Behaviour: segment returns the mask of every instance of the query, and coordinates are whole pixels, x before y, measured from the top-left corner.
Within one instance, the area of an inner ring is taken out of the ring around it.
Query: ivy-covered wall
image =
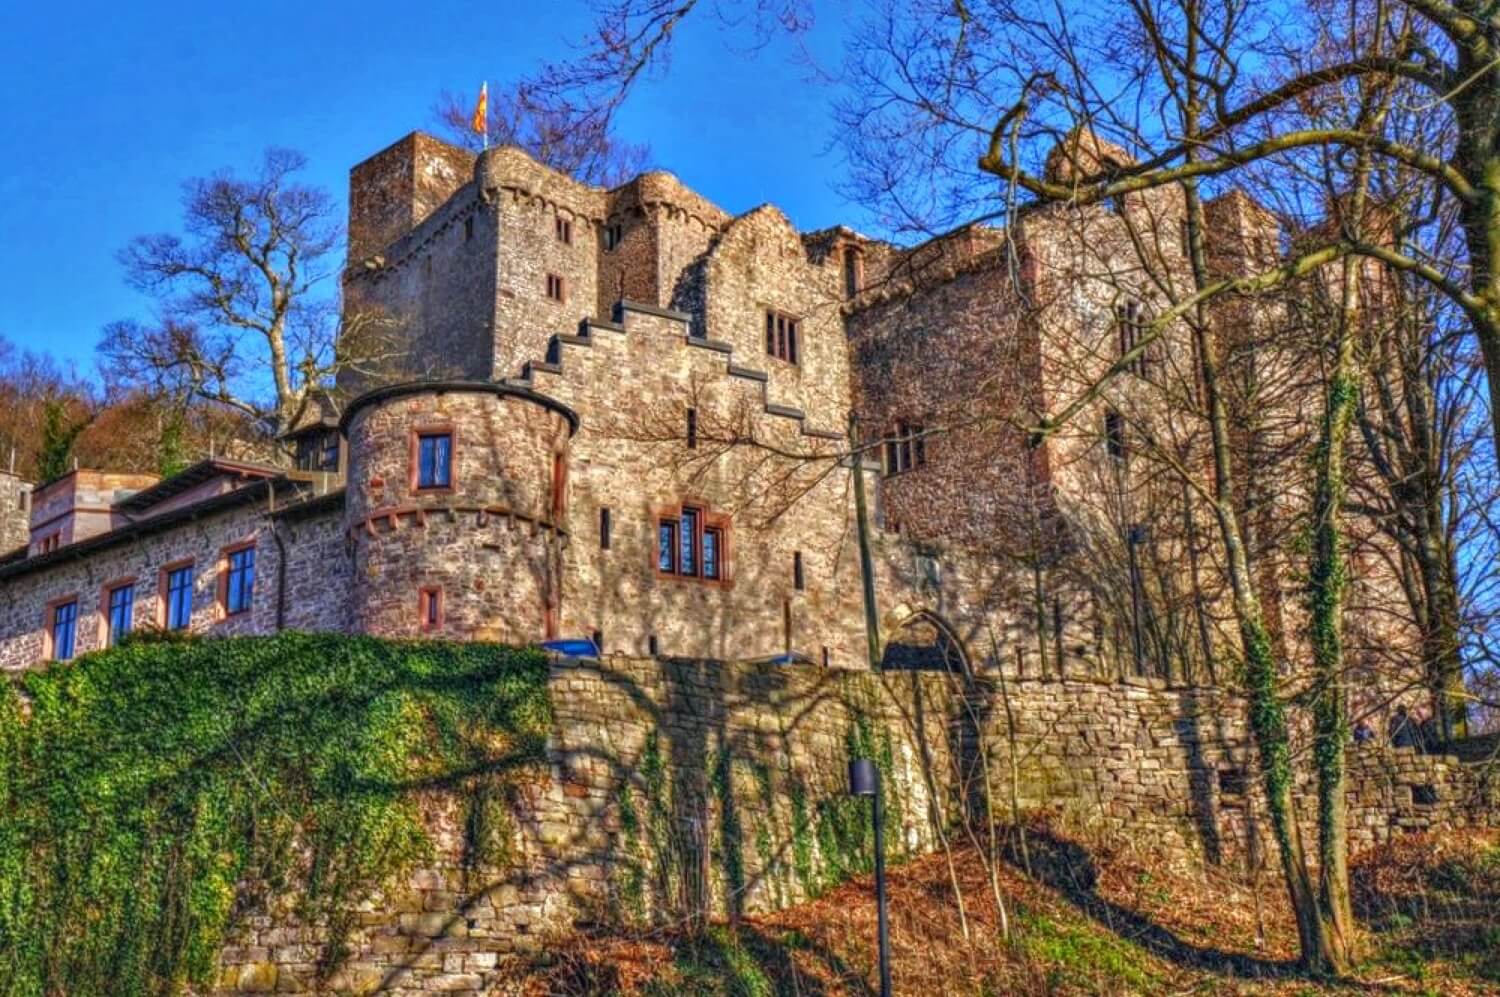
[[[287,634],[272,638],[139,641],[22,678],[0,698],[0,995],[486,991],[506,953],[536,949],[582,922],[657,925],[779,907],[819,893],[872,865],[868,804],[846,796],[848,760],[873,756],[885,777],[891,858],[934,849],[959,815],[959,768],[976,775],[975,746],[986,743],[993,798],[1004,816],[1012,752],[1021,807],[1058,809],[1160,846],[1233,854],[1255,784],[1239,777],[1243,703],[1214,692],[1094,682],[1026,680],[961,688],[956,676],[645,659],[557,660],[502,646]],[[1353,755],[1350,810],[1356,844],[1401,831],[1493,819],[1496,801],[1457,760],[1373,750]]]

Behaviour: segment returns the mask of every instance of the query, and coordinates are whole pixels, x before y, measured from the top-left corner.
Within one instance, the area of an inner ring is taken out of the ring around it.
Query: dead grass
[[[1124,844],[1084,843],[1037,826],[1030,833],[1034,880],[1006,864],[1000,882],[1012,925],[1012,941],[1004,942],[985,867],[972,849],[954,856],[970,919],[965,939],[942,855],[928,856],[891,871],[889,883],[895,992],[916,995],[1310,994],[1363,993],[1469,995],[1500,993],[1500,835],[1493,832],[1411,837],[1355,859],[1355,895],[1372,955],[1353,980],[1331,983],[1300,977],[1294,966],[1296,933],[1278,880],[1268,875],[1258,892],[1238,874],[1173,863]],[[533,995],[636,994],[815,995],[870,994],[876,980],[875,923],[872,884],[866,879],[847,883],[816,900],[769,915],[746,917],[736,926],[716,925],[696,939],[670,935],[579,934],[551,948],[545,963],[516,964],[500,992]]]

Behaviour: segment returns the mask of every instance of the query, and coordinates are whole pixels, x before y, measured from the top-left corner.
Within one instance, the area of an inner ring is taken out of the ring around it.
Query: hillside
[[[984,865],[973,848],[955,854],[955,871],[964,895],[972,941],[964,941],[945,858],[934,854],[891,872],[893,976],[898,994],[1285,994],[1368,993],[1455,995],[1500,993],[1500,834],[1493,832],[1410,837],[1359,856],[1353,870],[1360,917],[1367,930],[1367,958],[1354,980],[1310,981],[1294,968],[1295,929],[1277,880],[1266,874],[1257,892],[1240,877],[1170,865],[1127,845],[1086,849],[1080,841],[1036,826],[1027,837],[1036,881],[1027,880],[1011,862],[1002,867],[1000,882],[1014,937],[1004,944]],[[731,926],[714,924],[696,940],[668,931],[630,937],[608,934],[577,936],[553,948],[543,962],[514,962],[506,994],[625,994],[824,995],[875,993],[875,917],[869,878],[847,883],[813,902]]]

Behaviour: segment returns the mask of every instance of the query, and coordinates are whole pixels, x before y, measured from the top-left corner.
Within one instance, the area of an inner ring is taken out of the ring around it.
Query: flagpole
[[[487,80],[482,83],[482,92],[485,96],[483,111],[483,122],[482,149],[487,152],[488,146],[488,123],[487,100]]]

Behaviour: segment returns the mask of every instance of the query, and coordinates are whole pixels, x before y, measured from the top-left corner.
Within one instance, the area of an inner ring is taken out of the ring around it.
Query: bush
[[[290,633],[272,637],[195,640],[140,638],[0,687],[0,994],[166,994],[211,980],[227,930],[271,896],[298,896],[298,916],[328,930],[323,965],[334,968],[357,902],[431,854],[418,799],[431,791],[457,792],[468,802],[477,862],[496,847],[494,807],[508,781],[542,758],[551,721],[544,657],[537,652],[482,644],[421,643]]]

